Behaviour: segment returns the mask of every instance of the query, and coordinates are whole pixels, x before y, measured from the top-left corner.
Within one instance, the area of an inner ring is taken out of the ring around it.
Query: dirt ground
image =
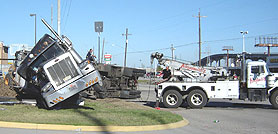
[[[0,80],[0,97],[15,97],[17,95],[15,91],[10,88],[9,86],[4,84],[4,80]]]

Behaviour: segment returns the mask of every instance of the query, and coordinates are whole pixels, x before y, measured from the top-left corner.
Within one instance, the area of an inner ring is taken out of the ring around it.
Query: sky
[[[245,38],[245,48],[248,53],[263,53],[267,51],[266,48],[262,48],[254,47],[255,43],[255,38],[264,37],[278,37],[278,21],[277,0],[61,0],[61,34],[66,36],[71,40],[76,51],[84,58],[90,48],[94,48],[95,55],[98,55],[98,35],[94,30],[94,21],[103,21],[104,29],[100,36],[102,44],[105,38],[104,53],[112,54],[112,64],[124,65],[124,58],[125,36],[122,36],[127,28],[132,35],[128,36],[127,59],[127,66],[132,67],[146,67],[151,66],[150,61],[150,55],[154,52],[160,52],[167,56],[171,56],[171,44],[176,48],[174,52],[175,57],[182,60],[196,62],[198,58],[199,44],[199,25],[197,16],[200,8],[201,16],[207,16],[201,20],[202,57],[213,54],[227,53],[221,49],[225,46],[232,46],[234,50],[229,53],[238,53],[242,52],[242,36],[239,31],[249,31]],[[0,40],[7,46],[12,46],[12,44],[26,44],[29,46],[34,46],[35,31],[34,26],[34,17],[29,16],[32,12],[37,15],[37,41],[45,34],[51,34],[41,21],[42,17],[51,25],[51,5],[53,8],[53,27],[57,30],[57,0],[0,0],[1,5],[0,12],[0,16],[1,20],[0,25]],[[278,48],[272,48],[270,53],[278,53]]]

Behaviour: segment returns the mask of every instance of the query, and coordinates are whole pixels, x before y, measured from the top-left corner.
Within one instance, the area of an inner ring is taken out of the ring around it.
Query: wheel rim
[[[4,81],[5,84],[8,85],[8,79],[5,78]]]
[[[276,100],[275,98],[276,101],[276,104],[278,104],[278,96],[276,96]]]
[[[203,101],[203,98],[201,94],[197,93],[196,92],[193,96],[192,94],[191,101],[194,105],[201,105]]]
[[[178,99],[177,95],[173,94],[169,94],[166,98],[166,100],[169,105],[173,105],[177,104],[178,100]]]

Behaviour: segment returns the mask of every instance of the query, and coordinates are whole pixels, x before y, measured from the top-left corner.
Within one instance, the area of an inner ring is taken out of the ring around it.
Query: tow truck
[[[273,108],[278,109],[278,81],[276,80],[274,75],[270,73],[268,67],[264,61],[251,61],[246,64],[244,59],[242,62],[242,66],[245,66],[246,69],[241,69],[241,75],[239,79],[230,75],[227,70],[222,67],[201,67],[171,59],[163,58],[163,54],[157,52],[152,54],[151,55],[151,63],[155,59],[157,59],[159,64],[163,66],[169,66],[172,71],[173,77],[168,81],[157,84],[155,88],[156,93],[157,101],[163,103],[165,107],[170,108],[176,108],[180,106],[183,102],[187,102],[188,106],[192,108],[201,108],[205,106],[209,100],[213,98],[230,99],[235,99],[255,101],[266,101],[268,98],[271,104],[272,104]]]

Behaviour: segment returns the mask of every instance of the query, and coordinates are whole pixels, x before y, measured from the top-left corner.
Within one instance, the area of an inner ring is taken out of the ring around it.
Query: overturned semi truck
[[[5,78],[5,83],[13,88],[17,93],[19,98],[36,98],[39,105],[46,105],[42,98],[50,95],[44,93],[51,88],[46,86],[51,86],[55,91],[59,91],[61,88],[69,86],[70,89],[78,89],[73,96],[61,104],[69,105],[67,103],[75,103],[79,99],[79,94],[86,97],[101,98],[107,97],[131,99],[132,98],[140,98],[141,91],[137,90],[138,78],[143,76],[147,72],[143,69],[117,66],[109,64],[95,63],[91,61],[81,59],[81,58],[73,48],[72,44],[68,38],[64,36],[60,37],[44,20],[42,20],[45,24],[57,38],[57,40],[46,34],[36,45],[31,51],[25,50],[20,50],[15,53],[16,59]],[[85,87],[80,87],[80,82],[78,82],[78,86],[70,83],[78,81],[76,80],[85,82]],[[91,79],[89,75],[84,81],[82,76],[85,76],[94,71],[96,75]],[[61,98],[65,98],[59,95],[58,98],[54,98],[54,104],[62,102]],[[56,64],[59,60],[58,56],[67,61]],[[70,58],[62,57],[62,55],[68,52]],[[66,75],[73,72],[73,76]],[[56,66],[50,69],[49,66]],[[67,60],[71,61],[73,63],[69,63]],[[71,68],[67,68],[68,64]],[[45,78],[47,82],[43,82]],[[78,77],[74,78],[76,74]],[[48,107],[53,105],[47,105]],[[44,87],[46,83],[48,84]]]
[[[80,56],[74,49],[70,40],[65,36],[60,37],[46,21],[42,19],[42,21],[56,37],[56,38],[51,37],[50,35],[46,34],[40,39],[30,52],[22,52],[20,56],[22,59],[20,64],[15,67],[17,72],[9,73],[9,78],[18,79],[17,84],[20,88],[21,93],[26,94],[35,98],[39,107],[50,109],[56,106],[60,107],[74,105],[79,101],[79,93],[87,89],[92,89],[100,95],[98,96],[104,97],[101,76],[98,71],[93,64],[86,60],[82,60]],[[17,73],[20,77],[14,77]],[[8,81],[9,85],[12,82]]]

